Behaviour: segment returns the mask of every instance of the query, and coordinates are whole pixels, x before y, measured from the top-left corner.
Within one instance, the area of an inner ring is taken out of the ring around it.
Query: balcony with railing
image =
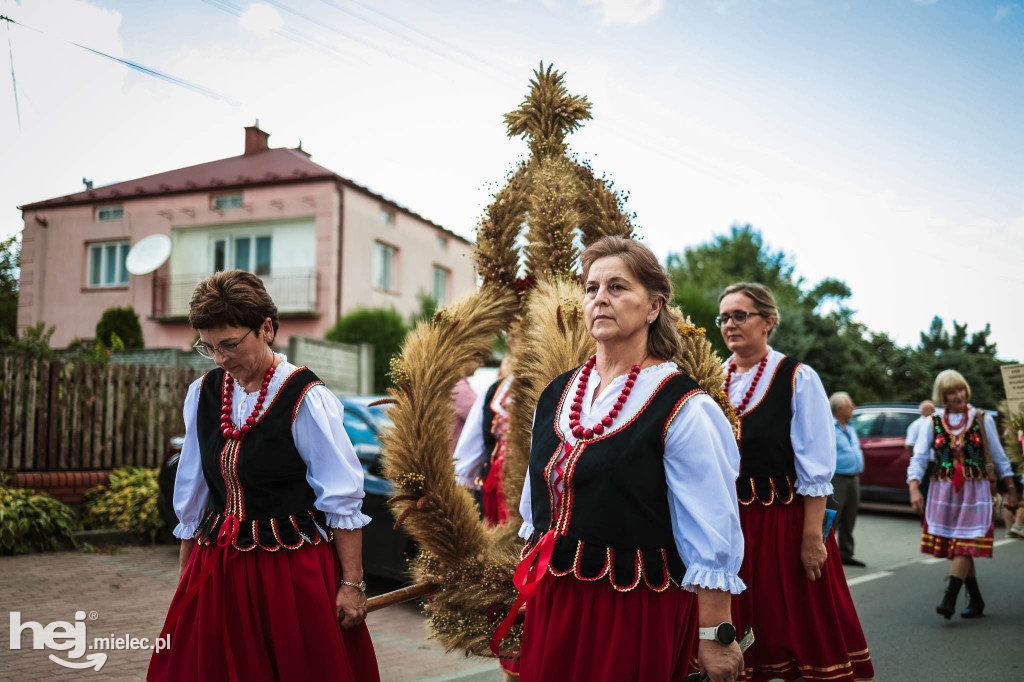
[[[269,294],[276,304],[280,315],[317,315],[317,274],[314,268],[273,269],[272,274],[260,276]],[[208,277],[210,273],[192,273],[171,275],[155,278],[153,290],[153,317],[159,320],[175,321],[187,318],[189,311],[189,302],[196,286],[199,282]]]

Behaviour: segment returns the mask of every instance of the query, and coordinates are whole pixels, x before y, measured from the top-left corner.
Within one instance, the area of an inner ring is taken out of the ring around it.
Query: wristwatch
[[[362,593],[365,593],[367,585],[364,579],[358,583],[347,581],[343,579],[340,581],[342,585],[353,587],[357,589]],[[733,630],[734,634],[736,632]]]
[[[698,628],[698,639],[716,641],[725,646],[732,644],[736,639],[736,629],[730,622],[721,622],[717,627]]]

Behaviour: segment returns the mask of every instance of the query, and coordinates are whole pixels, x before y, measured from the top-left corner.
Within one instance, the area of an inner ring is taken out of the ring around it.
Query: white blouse
[[[934,459],[933,440],[933,429],[925,427],[918,430],[912,458],[908,466],[907,479],[908,485],[911,480],[922,481],[928,462]],[[1000,479],[1013,475],[1012,466],[1009,461],[1002,446],[995,420],[990,415],[985,418],[984,425],[985,431],[993,463]],[[946,417],[954,433],[962,433],[970,421],[964,419],[961,413],[951,414]],[[968,418],[973,418],[977,409],[970,405],[968,414]],[[929,416],[928,422],[932,421]]]
[[[736,484],[739,466],[739,454],[731,426],[718,405],[706,394],[698,394],[691,398],[671,423],[665,438],[665,474],[669,489],[668,499],[675,544],[687,570],[680,585],[691,591],[698,587],[728,591],[737,594],[746,587],[737,575],[743,558],[744,544],[739,519]],[[675,363],[667,362],[641,370],[629,397],[610,428],[632,419],[662,381],[678,369]],[[594,390],[601,378],[595,368],[590,374],[580,420],[586,424],[598,421],[608,413],[625,383],[626,375],[614,377],[594,400]],[[524,521],[519,533],[525,540],[534,533],[530,479],[527,475],[519,509]],[[566,401],[559,416],[559,428],[565,441],[572,446],[578,441],[569,428],[570,401]]]
[[[453,455],[456,479],[461,484],[471,489],[481,489],[476,480],[491,453],[486,452],[483,434],[483,410],[489,388],[477,396],[468,414]],[[509,391],[513,377],[509,374],[495,392],[494,397]]]
[[[363,490],[363,470],[343,425],[343,405],[325,386],[319,385],[307,392],[292,424],[292,434],[298,451],[307,468],[306,479],[316,494],[315,507],[325,513],[327,527],[350,530],[361,528],[370,522],[371,518],[361,513]],[[210,495],[202,470],[197,429],[197,415],[201,378],[190,384],[183,410],[186,432],[179,460],[172,503],[181,523],[174,529],[174,536],[183,539],[191,539],[204,516]],[[231,416],[235,423],[243,423],[255,406],[258,392],[247,393],[235,381]],[[279,353],[280,362],[269,384],[265,402],[269,405],[287,377],[298,368]]]
[[[832,479],[836,468],[836,449],[834,420],[825,390],[817,373],[808,365],[801,363],[796,372],[796,378],[791,405],[793,415],[790,427],[790,436],[795,456],[795,466],[797,474],[796,490],[798,494],[810,497],[827,497],[833,493]],[[785,356],[769,347],[768,359],[763,373],[748,404],[753,407],[762,399],[780,362]],[[729,400],[734,407],[741,403],[754,378],[758,366],[746,372],[733,374],[729,389]],[[733,359],[732,355],[723,365],[726,370]],[[776,380],[786,380],[779,376]]]

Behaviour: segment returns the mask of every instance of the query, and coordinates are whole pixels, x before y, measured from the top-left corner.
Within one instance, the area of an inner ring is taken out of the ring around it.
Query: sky
[[[83,177],[100,186],[242,153],[244,127],[258,120],[273,146],[303,146],[313,160],[472,240],[479,215],[527,145],[507,138],[502,114],[518,107],[541,60],[564,72],[568,91],[589,97],[594,118],[569,138],[570,147],[627,192],[639,235],[661,258],[728,232],[732,224],[752,224],[772,249],[784,251],[810,286],[827,277],[848,283],[856,320],[914,346],[935,315],[977,331],[990,322],[1001,359],[1024,360],[1024,133],[1024,0],[431,0],[175,0],[0,0],[0,11],[22,25],[0,24],[0,99],[0,238],[21,230],[20,205],[82,190]],[[71,43],[144,65],[187,85],[141,73]]]

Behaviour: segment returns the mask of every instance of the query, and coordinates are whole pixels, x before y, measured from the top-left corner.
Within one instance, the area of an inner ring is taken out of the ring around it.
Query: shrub
[[[80,524],[71,509],[51,496],[28,489],[7,487],[5,477],[0,477],[0,554],[25,554],[33,552],[60,549],[62,538],[74,546],[73,532],[80,528]]]
[[[169,530],[159,514],[157,507],[159,494],[158,479],[158,468],[121,467],[112,471],[108,485],[98,486],[86,492],[86,523],[93,528],[112,528],[135,532],[152,543]]]
[[[111,335],[116,334],[123,343],[125,348],[132,349],[140,349],[145,347],[139,317],[131,306],[126,307],[112,307],[105,310],[96,326],[96,339],[106,347],[113,347]]]
[[[335,324],[325,335],[328,340],[347,343],[365,343],[372,344],[374,348],[374,392],[383,393],[384,389],[391,385],[388,378],[391,358],[399,352],[407,330],[400,315],[394,309],[370,308],[360,308],[339,318]]]

